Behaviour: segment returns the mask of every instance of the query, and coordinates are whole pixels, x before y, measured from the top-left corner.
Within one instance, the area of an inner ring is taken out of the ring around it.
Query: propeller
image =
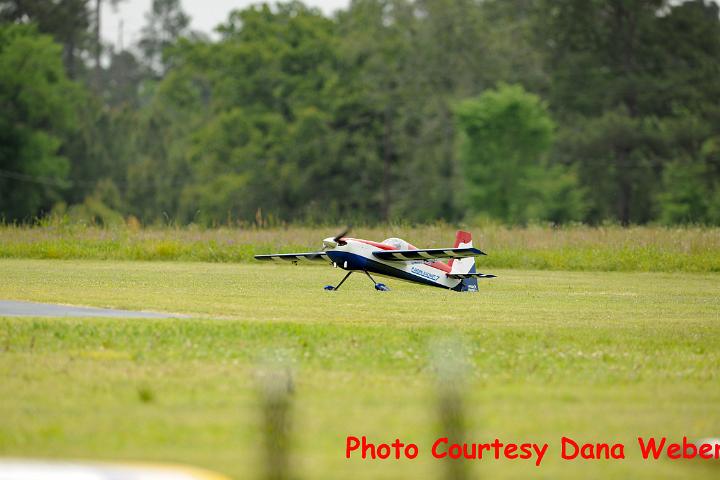
[[[336,235],[333,239],[338,245],[344,245],[347,243],[340,240],[349,233],[351,229],[351,225],[348,225],[340,234]]]
[[[338,246],[344,245],[348,242],[343,241],[342,238],[349,233],[352,227],[349,224],[342,232],[338,234],[334,237],[323,240],[323,250],[330,248],[335,248]]]

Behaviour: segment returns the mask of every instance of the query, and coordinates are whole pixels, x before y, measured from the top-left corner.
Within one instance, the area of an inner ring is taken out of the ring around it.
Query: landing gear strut
[[[385,285],[386,284],[376,282],[370,274],[366,271],[363,271],[374,284],[376,290],[381,291],[390,291],[390,288]]]
[[[385,285],[386,284],[376,282],[373,278],[367,271],[363,271],[373,283],[376,290],[381,291],[390,291],[390,288]],[[328,285],[324,287],[324,290],[330,291],[334,291],[338,290],[341,286],[353,272],[349,271],[337,286]]]
[[[337,286],[328,285],[324,287],[325,290],[330,291],[334,291],[339,289],[340,287],[347,279],[353,272],[349,271]]]

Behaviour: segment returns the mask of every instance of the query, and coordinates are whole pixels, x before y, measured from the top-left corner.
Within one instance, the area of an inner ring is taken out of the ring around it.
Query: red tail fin
[[[472,240],[472,236],[470,232],[463,231],[459,229],[456,234],[456,239],[454,244],[454,248],[459,248],[461,244],[471,244]],[[447,262],[451,268],[455,259],[451,259]]]
[[[470,232],[462,231],[463,230],[458,230],[456,234],[456,240],[454,245],[454,249],[460,247],[460,244],[468,244],[472,242],[472,236]]]

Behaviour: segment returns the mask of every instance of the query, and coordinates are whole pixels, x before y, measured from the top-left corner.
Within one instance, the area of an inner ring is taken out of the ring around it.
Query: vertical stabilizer
[[[475,262],[475,257],[466,257],[468,258],[456,259],[451,259],[449,262],[452,274],[457,274],[476,273]],[[472,238],[471,233],[460,230],[457,230],[454,248],[459,248],[472,247]],[[477,278],[466,278],[468,279],[463,279],[458,289],[460,291],[467,291],[478,292],[478,283]]]

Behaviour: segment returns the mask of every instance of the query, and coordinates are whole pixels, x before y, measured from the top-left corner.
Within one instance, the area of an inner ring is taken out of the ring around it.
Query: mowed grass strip
[[[502,268],[589,271],[655,271],[720,272],[720,228],[683,227],[679,228],[652,227],[648,226],[623,228],[617,226],[597,227],[575,226],[558,228],[537,226],[511,228],[495,225],[462,226],[472,232],[475,245],[490,254],[481,261],[487,268]],[[257,253],[313,251],[321,247],[321,239],[339,232],[342,227],[311,228],[297,227],[262,229],[223,228],[204,230],[193,227],[136,229],[119,227],[105,229],[58,223],[48,223],[40,227],[0,226],[0,258],[140,260],[144,261],[169,260],[215,262],[251,262]],[[457,228],[441,224],[417,227],[392,225],[372,228],[356,228],[351,235],[380,241],[391,236],[402,237],[419,247],[437,247],[452,246]]]
[[[473,473],[490,478],[542,477],[547,478],[716,478],[719,470],[706,462],[641,461],[636,444],[637,435],[707,437],[720,433],[720,373],[720,302],[717,297],[720,277],[709,274],[682,274],[498,271],[500,278],[482,283],[479,295],[460,294],[388,280],[392,293],[375,292],[368,279],[353,275],[338,293],[320,290],[340,277],[340,270],[282,265],[0,260],[0,298],[7,298],[188,313],[196,318],[154,320],[1,318],[0,323],[0,449],[2,455],[185,462],[224,472],[238,478],[259,477],[262,453],[255,379],[258,367],[276,362],[294,371],[293,464],[298,478],[430,478],[439,474],[441,463],[429,457],[430,444],[440,433],[434,408],[433,366],[429,352],[439,338],[457,337],[462,355],[468,360],[466,400],[469,439],[481,442],[494,440],[550,442],[550,450],[542,467],[506,461],[474,462]],[[421,446],[418,460],[362,462],[343,458],[346,435],[366,435],[377,441],[409,440]],[[626,442],[628,459],[621,461],[560,461],[559,440],[562,435],[589,442]]]

